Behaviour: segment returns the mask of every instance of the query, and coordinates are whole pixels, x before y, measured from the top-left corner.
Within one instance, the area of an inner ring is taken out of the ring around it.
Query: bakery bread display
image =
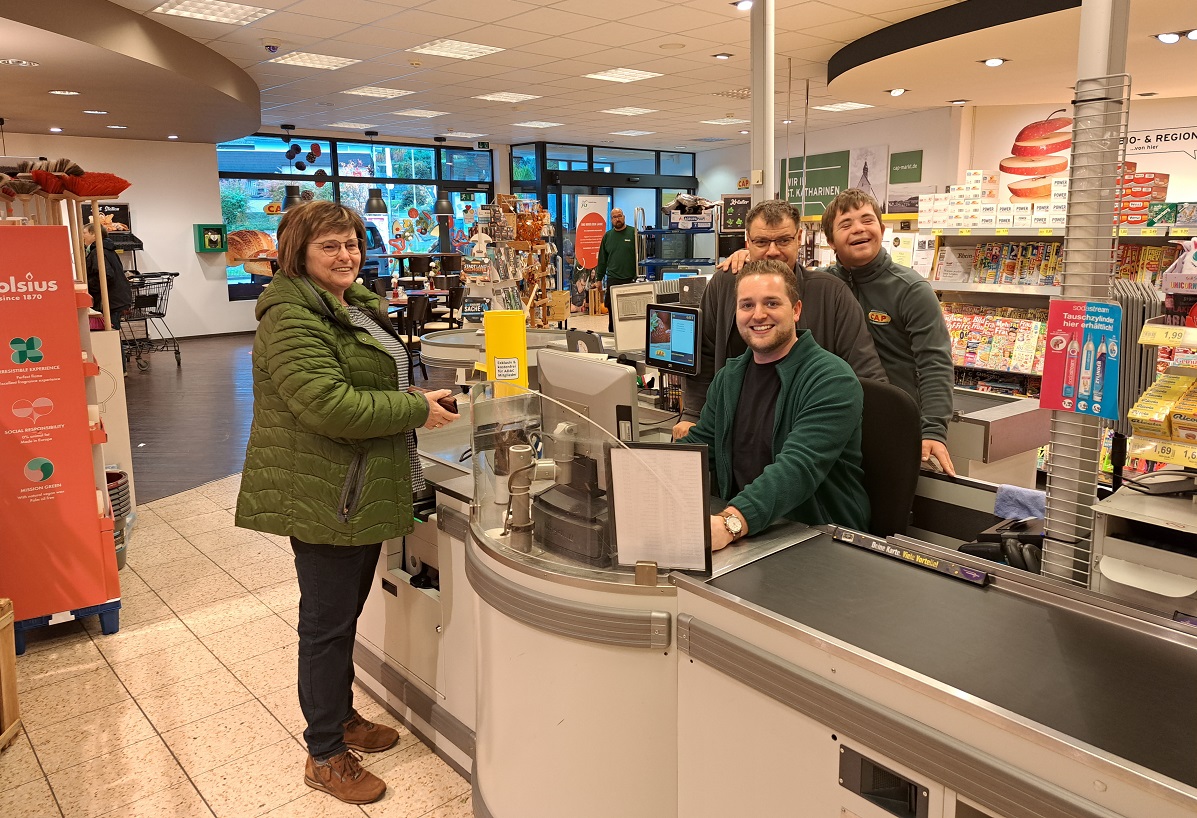
[[[270,277],[273,272],[270,259],[277,258],[277,249],[273,238],[266,231],[246,229],[230,232],[227,236],[227,250],[226,259],[229,266],[242,265],[246,273]],[[263,261],[253,261],[259,258]]]

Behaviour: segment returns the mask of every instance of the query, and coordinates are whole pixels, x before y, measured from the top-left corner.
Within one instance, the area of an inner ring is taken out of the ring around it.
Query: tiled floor
[[[389,784],[384,799],[363,807],[345,805],[303,785],[303,724],[296,693],[298,589],[287,539],[234,528],[233,517],[239,474],[141,506],[123,572],[120,632],[103,637],[96,618],[29,632],[27,653],[17,659],[19,698],[25,731],[0,757],[0,816],[19,818],[210,818],[371,816],[378,818],[465,818],[472,815],[468,784],[360,689],[354,701],[365,717],[398,727],[403,737],[392,751],[363,756],[364,763]]]

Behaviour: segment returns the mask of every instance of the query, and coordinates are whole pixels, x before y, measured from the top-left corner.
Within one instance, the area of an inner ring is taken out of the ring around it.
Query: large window
[[[663,175],[684,175],[688,176],[694,174],[694,153],[660,152],[660,168],[659,173]]]
[[[454,248],[463,245],[467,217],[474,215],[476,206],[489,200],[493,172],[491,151],[293,137],[288,143],[278,136],[253,135],[217,146],[222,212],[231,243],[226,260],[230,300],[255,299],[273,272],[268,258],[276,254],[275,236],[287,185],[299,185],[301,199],[319,198],[339,201],[363,213],[382,236],[384,248],[391,252],[435,252],[439,233],[433,210],[439,189],[446,188],[457,213],[449,230]],[[378,188],[387,207],[387,213],[364,214],[369,191]]]
[[[555,144],[546,144],[546,167],[550,170],[562,170],[585,171],[590,169],[586,146]]]
[[[653,174],[657,173],[656,166],[656,151],[631,150],[603,148],[594,148],[594,170],[605,172]]]
[[[512,147],[512,183],[525,182],[535,182],[537,178],[537,167],[535,145],[517,145]]]

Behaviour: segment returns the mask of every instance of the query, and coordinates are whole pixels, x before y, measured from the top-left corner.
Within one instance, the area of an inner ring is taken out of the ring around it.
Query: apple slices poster
[[[1065,109],[1050,112],[1046,117],[1027,123],[1018,131],[1010,148],[1010,155],[1000,161],[999,170],[1003,175],[1002,180],[1009,203],[1050,203],[1053,178],[1067,178],[1073,120],[1070,116],[1064,116]]]

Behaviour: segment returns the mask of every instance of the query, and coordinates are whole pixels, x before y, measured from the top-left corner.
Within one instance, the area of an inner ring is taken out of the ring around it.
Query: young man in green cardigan
[[[699,420],[679,442],[708,445],[714,486],[729,505],[710,520],[713,551],[762,530],[782,517],[809,524],[832,523],[865,531],[869,522],[869,503],[863,484],[861,445],[862,388],[849,363],[817,345],[808,331],[796,328],[802,307],[795,273],[781,261],[766,260],[747,263],[739,274],[736,287],[736,325],[749,350],[724,364],[711,383]]]

